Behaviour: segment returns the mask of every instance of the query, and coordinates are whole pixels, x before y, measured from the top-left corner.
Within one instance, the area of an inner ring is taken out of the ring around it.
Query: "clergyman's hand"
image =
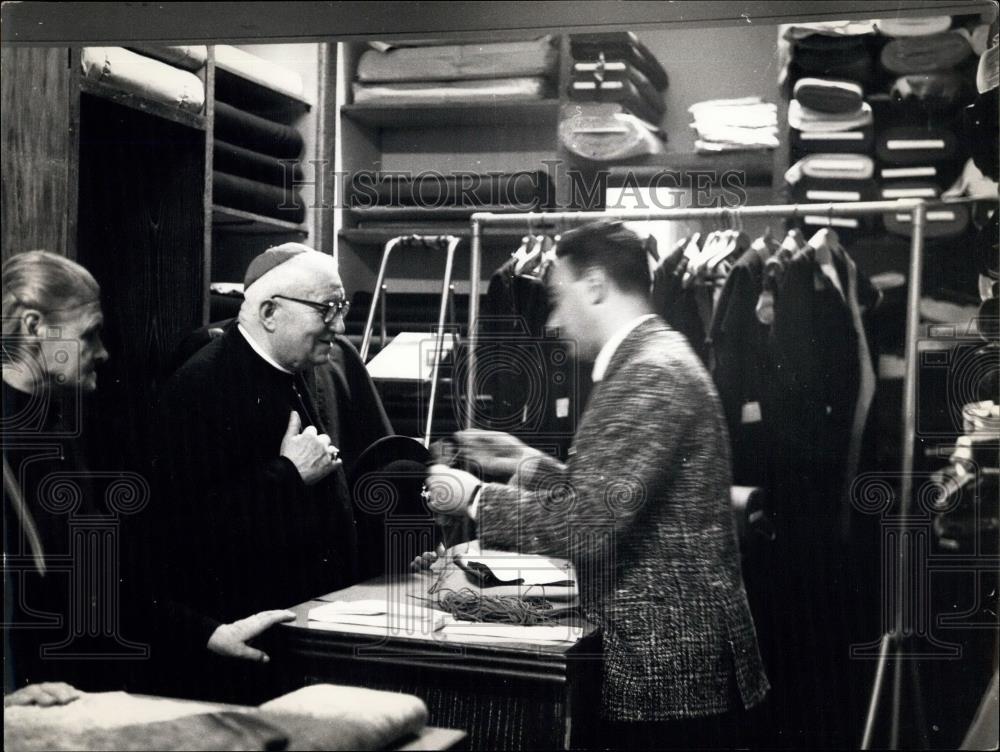
[[[65,705],[81,697],[82,692],[68,684],[61,682],[47,682],[28,685],[4,696],[4,707],[34,705],[46,707],[50,706]]]
[[[209,638],[207,646],[210,651],[220,655],[264,663],[269,662],[270,657],[261,650],[248,646],[248,642],[278,623],[291,621],[296,618],[295,613],[287,610],[272,610],[261,612],[229,624],[221,624]]]
[[[435,562],[445,557],[445,548],[443,543],[439,543],[435,551],[428,551],[418,556],[411,562],[410,567],[411,571],[419,573],[426,572],[430,570]]]
[[[342,464],[338,457],[339,453],[327,434],[319,434],[314,426],[309,426],[302,430],[301,419],[296,411],[291,411],[287,428],[280,447],[280,455],[289,459],[296,467],[304,483],[311,485],[321,480]]]

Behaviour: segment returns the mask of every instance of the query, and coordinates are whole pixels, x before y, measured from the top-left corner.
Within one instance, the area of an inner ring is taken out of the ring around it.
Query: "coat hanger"
[[[515,275],[528,275],[537,267],[542,258],[545,235],[535,235],[531,240],[531,247],[527,254],[520,259],[515,265],[514,271]]]

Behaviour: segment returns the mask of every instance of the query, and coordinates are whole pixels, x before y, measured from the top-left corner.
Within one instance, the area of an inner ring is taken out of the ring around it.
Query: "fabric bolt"
[[[790,146],[794,153],[800,155],[816,153],[847,153],[868,155],[873,153],[874,145],[874,133],[872,125],[860,128],[834,131],[811,131],[807,132],[792,128],[789,134]]]
[[[213,202],[218,205],[230,208],[244,210],[295,223],[301,223],[305,218],[305,205],[298,190],[288,191],[285,188],[214,170],[212,174],[213,188]]]
[[[804,132],[833,132],[851,130],[861,128],[872,124],[873,120],[871,107],[867,102],[863,102],[858,110],[853,112],[839,113],[819,112],[804,106],[797,100],[792,99],[789,104],[788,113],[788,122],[791,127]]]
[[[784,177],[787,183],[793,184],[804,178],[851,181],[864,180],[870,180],[874,174],[874,161],[869,157],[862,154],[842,154],[838,153],[826,154],[819,153],[806,156],[799,160],[787,170]]]
[[[541,171],[522,171],[513,173],[460,174],[420,173],[412,177],[402,177],[389,173],[358,173],[352,180],[349,208],[358,209],[380,206],[400,206],[430,208],[453,207],[475,207],[491,205],[545,207],[549,199],[550,189],[548,173]]]
[[[928,36],[947,31],[951,27],[952,21],[951,16],[942,16],[918,17],[903,17],[880,19],[873,21],[880,33],[892,37]]]
[[[448,81],[533,76],[547,77],[552,74],[556,63],[557,51],[551,36],[545,36],[535,40],[478,44],[440,45],[421,47],[396,47],[383,52],[373,49],[365,50],[358,61],[356,75],[360,83],[393,83],[413,81]]]
[[[178,46],[136,45],[129,48],[136,52],[156,59],[182,69],[192,71],[196,71],[204,67],[207,61],[208,51],[206,46],[188,45]]]
[[[806,38],[816,36],[858,37],[869,39],[877,32],[873,21],[869,20],[852,21],[817,22],[804,24],[784,24],[779,26],[778,41],[778,85],[784,85],[790,77],[794,80],[800,73],[792,63],[796,43]],[[866,65],[868,70],[867,75],[871,76],[871,60],[869,56]],[[823,70],[812,73],[822,75],[833,75]]]
[[[924,232],[926,238],[950,238],[962,235],[968,227],[970,219],[968,209],[965,205],[956,204],[932,208],[927,211]],[[912,236],[912,212],[889,212],[884,215],[883,219],[886,230],[894,234],[908,237]]]
[[[662,102],[651,101],[645,97],[632,81],[628,80],[606,81],[600,82],[592,80],[574,80],[569,86],[569,94],[572,99],[581,101],[614,102],[620,103],[634,114],[655,125],[660,122],[664,109]]]
[[[214,49],[215,63],[218,68],[245,78],[268,88],[299,99],[305,99],[305,91],[302,76],[297,72],[270,61],[230,45],[215,45]]]
[[[578,61],[573,64],[572,75],[574,81],[586,82],[591,81],[599,84],[616,81],[628,81],[632,83],[642,96],[643,100],[651,107],[661,113],[665,111],[664,99],[662,94],[637,67],[625,61],[599,59],[595,61]]]
[[[900,180],[883,182],[879,186],[879,197],[883,200],[891,200],[907,198],[919,198],[929,200],[937,199],[942,191],[934,181]]]
[[[875,74],[875,60],[865,43],[841,50],[832,50],[812,49],[801,46],[801,42],[796,46],[788,74],[795,80],[804,76],[831,78],[856,82],[866,88],[874,82]]]
[[[247,178],[272,185],[282,186],[303,181],[303,164],[297,160],[281,160],[234,144],[230,144],[220,139],[215,139],[213,143],[213,169],[236,176]]]
[[[669,82],[667,74],[657,59],[633,32],[601,32],[588,34],[574,34],[570,36],[570,46],[572,57],[576,60],[595,60],[603,56],[607,59],[624,60],[637,67],[659,91],[666,89]]]
[[[883,48],[879,59],[883,68],[892,73],[899,75],[950,69],[962,63],[972,54],[972,49],[966,37],[955,31],[947,31],[942,33],[924,36],[901,37],[892,40]]]
[[[215,135],[226,142],[281,159],[294,159],[302,153],[304,146],[303,137],[294,127],[281,124],[239,109],[224,102],[216,101],[214,106],[215,118]]]
[[[417,105],[455,103],[482,103],[542,100],[548,90],[548,80],[542,77],[510,77],[493,79],[426,83],[422,82],[412,82],[393,84],[352,84],[354,104],[381,105]]]
[[[482,546],[569,558],[577,568],[582,608],[588,620],[602,628],[603,656],[602,717],[617,721],[652,721],[716,715],[760,703],[768,689],[740,571],[739,555],[729,497],[730,471],[725,422],[712,381],[683,337],[656,317],[637,326],[615,351],[603,380],[595,386],[565,465],[545,456],[524,464],[507,485],[485,483],[479,495],[478,525]]]
[[[81,72],[85,79],[103,82],[117,89],[195,113],[201,113],[205,102],[205,85],[195,74],[120,47],[83,47],[80,58]]]
[[[838,114],[856,112],[861,109],[864,98],[864,88],[855,82],[832,79],[806,77],[798,80],[795,84],[793,90],[793,97],[807,108],[814,111]]]
[[[964,162],[961,146],[955,132],[941,128],[904,127],[887,128],[877,137],[876,152],[882,162],[893,165],[918,165],[951,162],[959,162],[959,170]]]

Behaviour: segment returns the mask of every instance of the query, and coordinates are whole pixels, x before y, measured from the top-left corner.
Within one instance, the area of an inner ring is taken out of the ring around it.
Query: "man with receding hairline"
[[[159,401],[163,442],[156,458],[158,538],[169,542],[162,554],[162,581],[156,591],[155,615],[164,632],[160,638],[180,671],[197,670],[213,687],[206,692],[220,699],[246,700],[244,677],[263,674],[247,667],[269,662],[269,655],[248,643],[275,624],[293,618],[287,607],[357,581],[357,534],[342,465],[302,375],[329,360],[335,336],[344,332],[345,292],[333,257],[292,242],[268,250],[251,261],[245,277],[245,298],[237,321],[226,328],[223,334],[193,355],[166,383]],[[198,679],[178,677],[182,686],[193,689]]]

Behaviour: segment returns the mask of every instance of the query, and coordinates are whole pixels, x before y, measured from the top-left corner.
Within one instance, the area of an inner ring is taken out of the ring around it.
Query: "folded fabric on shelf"
[[[658,90],[666,89],[669,82],[667,74],[657,59],[633,32],[600,32],[585,34],[574,34],[570,36],[571,54],[575,60],[596,60],[601,58],[627,61],[639,68]]]
[[[179,46],[133,45],[131,49],[141,54],[189,71],[195,71],[204,67],[207,61],[208,50],[206,46],[195,46],[187,45]]]
[[[553,73],[557,58],[557,50],[550,35],[526,41],[411,47],[394,47],[384,51],[369,49],[362,53],[357,66],[357,81],[364,83],[384,83],[445,81],[537,76],[547,77]]]
[[[692,126],[699,136],[695,147],[700,151],[720,151],[740,149],[768,149],[778,147],[777,128],[777,107],[772,103],[767,103],[756,97],[710,100],[696,103],[688,108],[693,118]]]
[[[237,176],[215,170],[212,175],[213,185],[213,203],[225,207],[252,212],[294,223],[301,223],[305,217],[305,206],[298,191],[286,191],[284,188]]]
[[[293,127],[281,124],[239,109],[225,102],[215,101],[215,136],[227,142],[258,152],[282,159],[290,159],[300,156],[304,147],[303,136]]]
[[[916,18],[904,17],[877,19],[873,22],[881,33],[888,36],[897,37],[927,36],[947,31],[951,26],[952,20],[950,16],[942,16],[920,17]]]
[[[215,45],[215,63],[218,68],[242,77],[269,88],[298,99],[306,99],[301,75],[278,64],[229,45]]]
[[[827,75],[831,77],[840,77],[830,70],[816,70],[810,71],[801,68],[794,71],[791,64],[796,43],[805,38],[818,35],[842,37],[855,37],[870,38],[877,32],[873,20],[850,21],[819,22],[803,24],[784,24],[779,26],[778,41],[778,84],[784,84],[793,73],[795,78],[802,74]],[[868,55],[865,65],[864,78],[869,78],[871,74],[871,59]],[[862,80],[852,75],[843,77],[853,80]]]
[[[547,79],[540,77],[516,77],[465,81],[436,82],[432,83],[415,82],[392,84],[366,84],[356,83],[352,85],[355,104],[415,106],[448,104],[447,103],[473,104],[540,100],[544,98],[548,88]]]
[[[869,179],[819,178],[804,176],[792,185],[792,197],[797,202],[808,202],[812,203],[827,202],[852,202],[873,200],[877,193],[877,186],[874,180]]]
[[[973,53],[967,37],[955,31],[948,31],[943,33],[926,36],[901,37],[892,40],[883,48],[880,57],[881,66],[888,71],[899,75],[949,69],[957,66]]]
[[[81,52],[81,72],[85,78],[105,83],[117,89],[192,112],[201,112],[205,102],[205,88],[203,82],[196,75],[121,47],[84,47]]]
[[[795,98],[789,102],[788,115],[788,122],[791,127],[801,131],[810,132],[831,132],[851,130],[870,125],[873,121],[871,105],[864,101],[856,111],[836,113],[816,111],[805,106]]]
[[[228,143],[220,139],[215,139],[213,145],[213,167],[217,170],[227,173],[278,186],[291,185],[292,181],[299,182],[303,181],[303,170],[301,162],[297,160],[281,160],[243,147]]]
[[[793,89],[793,97],[806,107],[814,111],[841,114],[855,112],[861,109],[864,99],[864,88],[857,83],[850,81],[823,78],[807,77],[798,80]]]

